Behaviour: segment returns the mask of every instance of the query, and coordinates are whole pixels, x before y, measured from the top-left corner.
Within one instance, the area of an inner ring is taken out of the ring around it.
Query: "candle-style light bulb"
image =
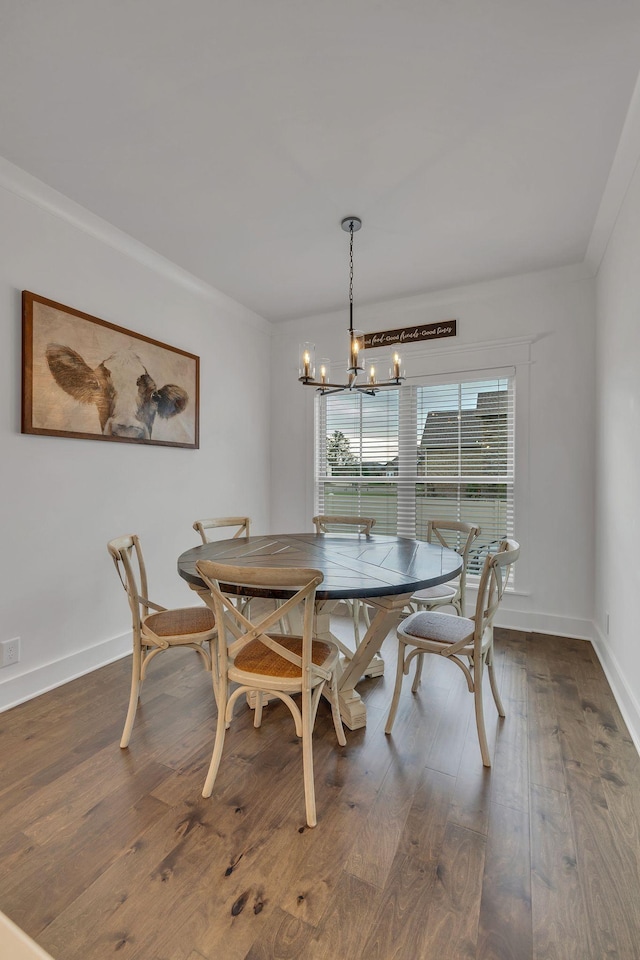
[[[400,357],[398,353],[394,351],[393,358],[393,378],[396,379],[400,378]]]
[[[356,375],[361,371],[365,369],[364,342],[364,332],[353,330],[350,334],[349,370]]]
[[[308,342],[300,344],[299,353],[299,378],[304,381],[313,381],[315,374],[315,344]]]
[[[369,371],[369,384],[374,385],[376,382],[375,366],[371,364]]]

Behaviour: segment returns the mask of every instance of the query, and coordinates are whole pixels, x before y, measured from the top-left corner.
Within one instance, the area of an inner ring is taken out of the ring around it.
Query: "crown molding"
[[[226,313],[270,331],[272,326],[270,322],[245,306],[229,297],[118,228],[4,158],[0,157],[0,187],[63,221],[167,279],[214,303]]]
[[[640,75],[634,89],[625,121],[594,224],[585,257],[585,262],[594,277],[599,270],[621,210],[625,198],[640,161]]]

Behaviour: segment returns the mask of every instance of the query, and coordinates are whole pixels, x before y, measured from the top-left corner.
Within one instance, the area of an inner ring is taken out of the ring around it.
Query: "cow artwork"
[[[142,440],[150,440],[156,415],[168,419],[183,411],[189,399],[185,390],[173,384],[165,385],[158,390],[157,385],[144,366],[137,354],[124,352],[114,353],[92,370],[80,355],[68,346],[49,344],[46,350],[46,359],[56,383],[68,394],[80,402],[95,404],[103,434]]]
[[[192,447],[198,447],[198,413],[199,357],[37,296],[26,291],[23,295],[23,432],[61,436]]]

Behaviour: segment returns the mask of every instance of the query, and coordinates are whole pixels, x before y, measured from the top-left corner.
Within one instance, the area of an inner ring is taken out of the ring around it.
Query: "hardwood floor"
[[[421,689],[414,697],[406,679],[392,738],[383,734],[396,655],[391,637],[384,648],[388,676],[359,684],[369,712],[367,729],[347,732],[347,748],[337,746],[328,706],[321,703],[314,742],[318,827],[305,828],[301,751],[287,710],[280,704],[268,704],[258,731],[246,706],[238,705],[212,798],[200,798],[212,747],[215,711],[208,675],[193,651],[171,650],[152,663],[128,751],[118,747],[128,696],[129,660],[117,662],[0,716],[0,908],[58,960],[269,960],[304,957],[310,960],[447,960],[452,957],[485,960],[638,960],[640,956],[640,761],[589,643],[559,638],[497,630],[497,672],[508,717],[501,722],[488,699],[485,715],[494,764],[490,772],[482,767],[473,717],[473,702],[460,671],[435,657],[426,658]]]

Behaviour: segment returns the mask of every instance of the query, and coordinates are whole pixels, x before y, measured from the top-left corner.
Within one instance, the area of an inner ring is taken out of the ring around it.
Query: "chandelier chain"
[[[354,231],[353,220],[350,225],[350,262],[349,285],[349,302],[351,306],[353,303],[353,241]]]

